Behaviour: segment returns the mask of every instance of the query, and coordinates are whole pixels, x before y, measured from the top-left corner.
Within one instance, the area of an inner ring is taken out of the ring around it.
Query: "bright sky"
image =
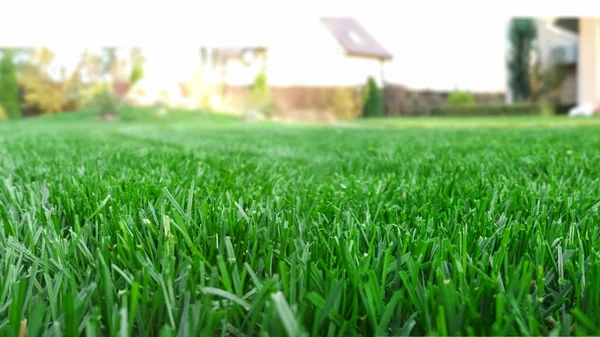
[[[153,58],[176,59],[181,56],[175,50],[193,50],[201,44],[237,45],[260,40],[260,36],[277,35],[277,27],[294,17],[349,16],[357,18],[393,55],[394,59],[386,68],[386,80],[415,88],[426,88],[442,90],[461,89],[481,91],[505,90],[505,77],[506,20],[513,15],[546,16],[573,16],[600,12],[587,0],[571,0],[567,2],[542,0],[516,1],[445,0],[395,1],[314,0],[294,1],[241,0],[203,1],[165,1],[69,0],[41,1],[24,0],[3,5],[3,13],[12,13],[0,19],[0,31],[17,32],[12,34],[0,34],[0,45],[45,45],[56,49],[60,61],[73,65],[83,46],[124,45],[154,46]],[[27,30],[21,24],[26,21],[44,29]],[[16,30],[10,28],[23,27]]]
[[[446,90],[461,89],[480,91],[504,91],[506,81],[505,50],[507,20],[502,18],[438,19],[429,21],[421,19],[408,20],[378,19],[356,16],[362,23],[395,58],[386,66],[386,80],[403,84],[414,88]]]
[[[506,75],[504,55],[506,46],[506,19],[437,20],[430,22],[423,20],[399,20],[356,15],[355,17],[393,56],[393,60],[386,65],[385,74],[387,81],[405,85],[412,88],[442,90],[461,89],[479,91],[502,91],[505,87]],[[190,64],[190,58],[198,57],[197,45],[192,44],[186,45],[180,44],[166,48],[160,45],[145,45],[149,59],[147,67],[167,63],[175,57],[182,59],[173,65],[173,70],[153,68],[169,77],[168,72],[179,73],[184,69],[178,69],[178,64],[182,67]],[[270,33],[260,27],[255,27],[242,34],[223,33],[220,40],[223,45],[233,45],[247,41],[260,41],[261,34],[267,40]],[[64,64],[69,68],[74,67],[82,50],[80,46],[55,47],[57,63]]]

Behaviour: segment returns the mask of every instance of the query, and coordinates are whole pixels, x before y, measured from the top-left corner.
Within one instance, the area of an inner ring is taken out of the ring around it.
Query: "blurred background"
[[[191,38],[189,28],[179,36],[174,26],[124,24],[119,20],[108,20],[105,24],[128,36],[128,43],[108,44],[97,29],[89,39],[59,37],[38,45],[28,45],[26,38],[18,39],[23,32],[13,31],[9,41],[3,30],[0,69],[0,120],[94,109],[103,119],[117,119],[120,106],[151,107],[147,111],[160,117],[174,108],[193,111],[208,111],[236,115],[245,120],[267,119],[304,122],[330,123],[366,117],[415,116],[561,115],[592,115],[600,113],[600,18],[542,17],[445,18],[427,21],[413,18],[375,15],[373,11],[351,15],[320,15],[315,11],[304,10],[294,15],[230,16],[220,12],[202,33],[211,39]],[[85,19],[79,16],[69,29],[78,30]]]

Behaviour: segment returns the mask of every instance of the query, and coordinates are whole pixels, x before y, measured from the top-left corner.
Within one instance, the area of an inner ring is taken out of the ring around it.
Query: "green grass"
[[[559,128],[574,127],[600,127],[600,118],[596,117],[587,118],[585,117],[551,116],[496,116],[494,117],[413,117],[391,118],[372,118],[356,120],[348,123],[349,126],[354,126],[376,128],[480,128],[484,127],[489,128],[542,128],[555,127]]]
[[[0,336],[17,336],[25,318],[29,336],[271,336],[476,335],[597,335],[600,331],[600,127],[538,127],[422,128],[376,129],[237,124],[233,121],[206,122],[202,117],[188,120],[104,123],[76,114],[0,124]]]

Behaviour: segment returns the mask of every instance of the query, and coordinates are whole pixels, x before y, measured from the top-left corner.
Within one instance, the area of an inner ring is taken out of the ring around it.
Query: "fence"
[[[386,115],[393,116],[409,116],[424,115],[428,113],[431,107],[446,104],[450,91],[416,90],[412,90],[400,85],[391,85],[387,84],[383,91],[386,111]],[[271,87],[271,95],[276,109],[280,112],[310,110],[324,113],[330,111],[336,87]],[[235,106],[242,104],[250,91],[250,86],[230,86],[224,90],[227,104]],[[502,93],[473,93],[478,104],[487,104],[504,102],[506,96]],[[344,88],[351,93],[358,109],[362,106],[360,88],[348,87]]]

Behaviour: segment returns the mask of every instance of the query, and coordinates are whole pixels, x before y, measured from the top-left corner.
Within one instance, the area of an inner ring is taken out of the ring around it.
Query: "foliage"
[[[131,53],[132,65],[131,74],[130,72],[129,81],[130,87],[132,87],[139,81],[144,77],[144,72],[143,67],[145,60],[141,52],[140,48],[134,48]]]
[[[138,64],[134,64],[131,73],[129,80],[129,82],[132,86],[138,82],[143,78],[144,74],[143,68],[142,65]]]
[[[99,86],[97,90],[98,90],[91,99],[89,107],[97,111],[101,115],[105,116],[112,115],[116,115],[120,104],[118,97],[113,93],[112,88],[107,84],[102,85],[104,86]]]
[[[542,64],[538,61],[531,67],[530,74],[531,100],[535,102],[542,100],[560,100],[560,94],[558,89],[561,87],[568,73],[566,68],[555,65],[546,67],[546,69],[542,69]]]
[[[271,125],[207,126],[202,120],[165,127],[150,122],[133,125],[70,121],[71,114],[0,124],[2,139],[0,162],[0,336],[17,336],[26,317],[27,336],[328,336],[595,336],[599,335],[600,247],[598,202],[600,167],[600,131],[597,120],[559,119],[554,127],[451,129],[405,128],[401,130],[369,129],[296,128]],[[563,127],[572,122],[586,123],[584,127]],[[419,119],[398,119],[403,123]],[[541,121],[532,117],[518,120]]]
[[[347,119],[351,118],[356,117],[357,113],[357,105],[353,95],[354,89],[341,87],[337,87],[334,92],[331,105],[331,110],[334,115],[339,118],[343,118]]]
[[[78,105],[86,109],[91,108],[95,108],[96,101],[97,97],[104,95],[108,87],[108,84],[103,82],[97,82],[87,86],[81,90],[78,96]]]
[[[271,98],[270,93],[270,89],[267,80],[266,74],[263,70],[256,75],[253,83],[251,91],[251,95],[254,102],[259,105],[263,105],[269,102]]]
[[[62,69],[59,78],[51,76],[50,67],[56,55],[49,48],[37,48],[31,52],[26,62],[21,65],[20,74],[20,83],[24,90],[24,100],[27,107],[43,114],[56,114],[65,111],[72,111],[78,109],[83,106],[79,104],[80,100],[79,96],[85,87],[81,77],[82,70],[84,69],[85,55],[83,55],[70,76],[67,76],[64,68]]]
[[[12,60],[12,53],[8,50],[4,50],[0,59],[0,105],[2,105],[8,118],[11,119],[18,119],[21,115],[21,107],[19,95],[19,89],[17,76],[14,64]]]
[[[366,87],[365,98],[363,106],[363,117],[380,117],[384,115],[384,107],[383,96],[382,92],[377,85],[376,81],[373,77],[369,77],[367,81]]]
[[[464,91],[453,91],[448,97],[448,105],[451,106],[472,106],[476,104],[476,102],[475,98],[472,93]]]
[[[270,90],[267,79],[266,73],[264,71],[260,71],[256,76],[253,83],[250,94],[250,104],[252,108],[257,109],[262,113],[268,116],[272,115],[273,111],[273,106],[271,100],[271,95]]]
[[[466,106],[440,106],[431,108],[430,114],[434,116],[504,116],[527,115],[541,115],[548,114],[549,106],[543,104],[529,103],[517,103],[513,104],[485,104]]]
[[[0,103],[0,121],[2,121],[8,119],[8,117],[4,108]]]
[[[127,61],[118,57],[118,48],[114,47],[105,47],[101,49],[100,54],[90,58],[90,62],[94,61],[92,65],[94,70],[98,71],[97,75],[102,82],[106,81],[114,83],[128,83],[132,78],[139,81],[143,76],[143,71],[136,70],[135,74],[131,72],[127,72]],[[144,61],[141,51],[134,49],[131,56],[134,63],[134,65],[142,66]]]
[[[556,112],[555,105],[547,102],[543,102],[545,103],[540,103],[540,107],[539,114],[543,116],[552,116],[556,114]]]
[[[45,74],[33,69],[30,69],[23,71],[22,76],[20,81],[25,93],[24,96],[24,100],[27,106],[36,110],[42,113],[47,113],[52,114],[61,113],[66,103],[66,97],[62,90],[61,84],[54,81]]]
[[[95,83],[103,81],[104,71],[106,67],[104,64],[104,60],[102,55],[92,54],[86,50],[82,57],[82,68],[85,72],[87,77],[89,78],[91,82]]]
[[[515,18],[511,20],[509,28],[509,39],[511,46],[509,53],[508,64],[509,80],[509,84],[513,97],[516,102],[529,99],[531,95],[530,80],[530,56],[533,50],[533,43],[537,36],[537,31],[535,21],[530,18]]]

